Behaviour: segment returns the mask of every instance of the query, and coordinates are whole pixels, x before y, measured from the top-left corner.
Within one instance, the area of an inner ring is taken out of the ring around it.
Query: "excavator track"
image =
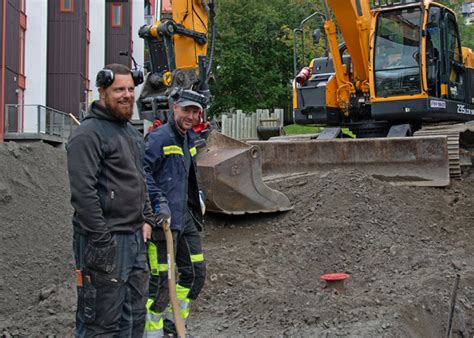
[[[472,159],[474,147],[474,124],[472,121],[465,123],[425,125],[419,130],[414,133],[414,137],[425,136],[447,136],[447,141],[450,177],[453,179],[462,179],[463,167],[468,167],[472,166]]]

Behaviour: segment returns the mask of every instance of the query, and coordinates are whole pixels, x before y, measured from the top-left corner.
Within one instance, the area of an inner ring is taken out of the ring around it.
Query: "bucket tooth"
[[[291,203],[286,195],[270,188],[263,182],[262,171],[261,152],[259,148],[223,135],[214,130],[207,140],[207,146],[200,151],[197,158],[199,186],[204,190],[206,201],[206,210],[228,214],[239,214],[284,211],[292,209]]]

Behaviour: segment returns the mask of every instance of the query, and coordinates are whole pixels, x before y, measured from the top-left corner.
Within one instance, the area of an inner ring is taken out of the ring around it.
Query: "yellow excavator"
[[[325,21],[324,26],[331,57],[315,58],[295,76],[293,84],[293,101],[295,122],[301,124],[323,124],[329,127],[326,131],[327,139],[340,136],[339,127],[346,127],[360,139],[347,141],[347,154],[354,159],[356,167],[363,168],[368,159],[380,156],[380,170],[369,170],[391,181],[398,181],[406,184],[443,186],[448,184],[450,178],[461,178],[463,168],[471,167],[474,142],[474,115],[474,55],[471,49],[462,46],[455,14],[451,9],[431,1],[396,0],[374,1],[370,4],[368,0],[323,0]],[[337,35],[338,30],[344,41],[339,41]]]
[[[325,12],[325,31],[331,56],[315,58],[295,76],[293,87],[294,121],[300,124],[323,124],[327,126],[316,138],[282,138],[266,141],[241,142],[207,129],[200,128],[205,144],[198,152],[198,170],[200,185],[205,194],[207,210],[232,214],[267,212],[288,210],[292,207],[285,194],[267,187],[268,180],[308,175],[338,168],[355,168],[396,184],[444,186],[450,183],[450,176],[461,177],[461,168],[471,165],[474,140],[474,126],[467,121],[474,120],[474,57],[472,51],[461,46],[455,15],[450,9],[430,1],[376,1],[371,6],[368,0],[323,0]],[[137,103],[142,120],[165,122],[170,114],[170,98],[175,88],[191,88],[210,98],[207,82],[212,64],[214,45],[214,0],[173,0],[168,14],[158,8],[155,23],[141,27],[139,34],[147,43],[150,58],[148,75]],[[341,127],[349,128],[357,139],[342,138]],[[338,28],[343,41],[338,41]]]

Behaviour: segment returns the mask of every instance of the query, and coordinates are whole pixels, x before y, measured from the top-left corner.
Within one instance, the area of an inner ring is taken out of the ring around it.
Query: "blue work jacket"
[[[171,212],[171,229],[176,230],[180,230],[184,227],[186,207],[188,207],[194,220],[196,221],[198,229],[202,230],[202,215],[199,198],[199,190],[197,180],[197,167],[195,157],[197,152],[194,143],[195,136],[190,130],[184,136],[180,134],[172,124],[168,123],[159,127],[147,135],[145,143],[145,152],[144,167],[150,200],[154,209],[157,204],[165,202],[167,203]],[[187,151],[191,159],[189,171],[185,169],[185,155]]]

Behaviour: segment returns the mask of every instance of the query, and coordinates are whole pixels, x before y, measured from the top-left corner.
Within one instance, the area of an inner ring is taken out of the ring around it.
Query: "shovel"
[[[173,313],[174,321],[177,331],[178,337],[184,338],[186,335],[186,331],[184,323],[179,310],[179,306],[176,291],[175,268],[174,247],[173,242],[173,238],[172,233],[170,227],[170,219],[164,220],[163,229],[165,235],[167,251],[168,277],[169,294],[171,302]]]

